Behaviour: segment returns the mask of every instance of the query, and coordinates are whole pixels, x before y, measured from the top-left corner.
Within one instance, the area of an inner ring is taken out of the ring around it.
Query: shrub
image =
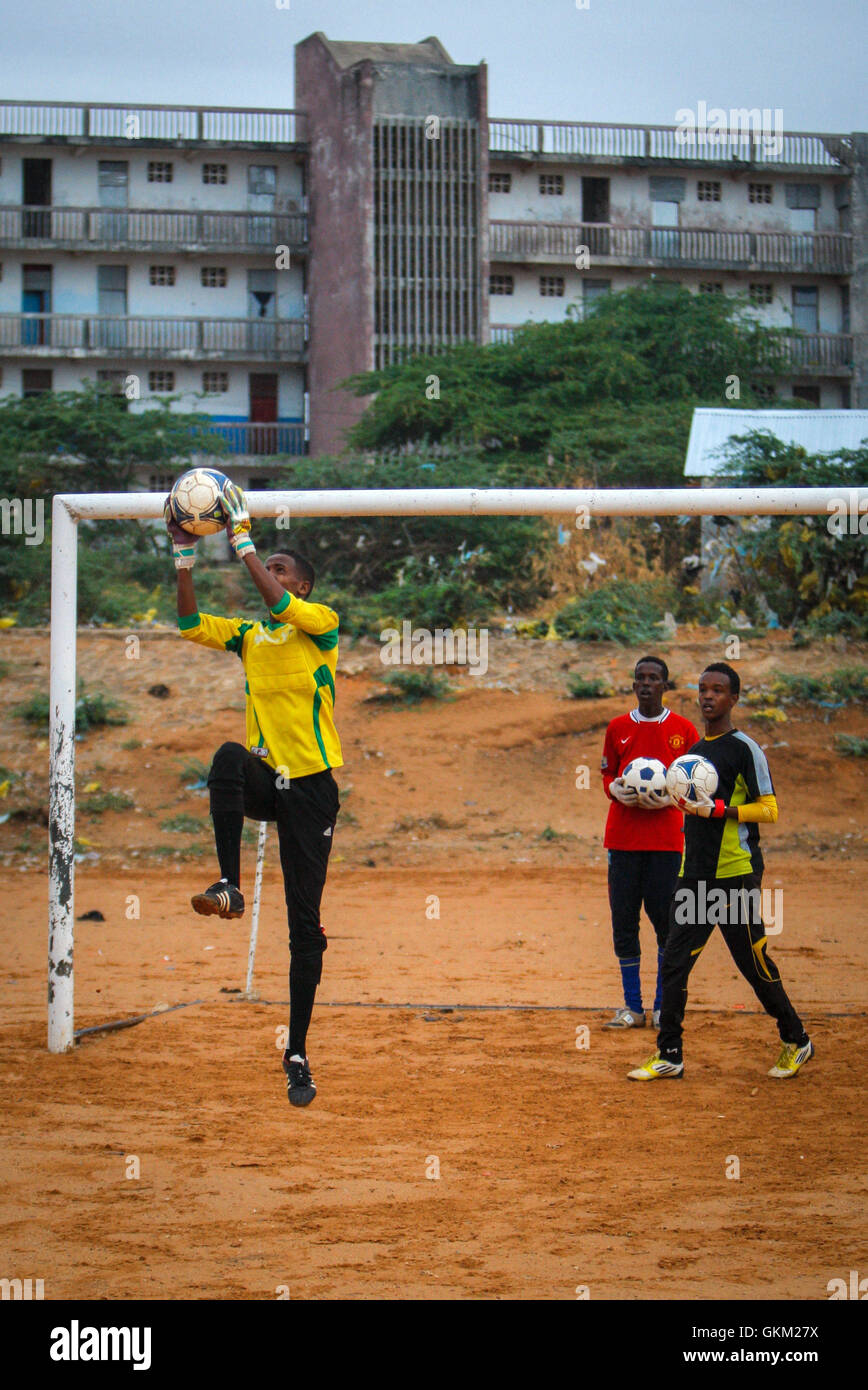
[[[664,608],[653,587],[616,579],[606,582],[571,601],[554,617],[554,627],[559,636],[586,641],[613,641],[627,646],[660,642],[660,627],[664,614]]]
[[[805,703],[828,703],[832,702],[863,703],[868,697],[868,667],[846,667],[837,669],[824,676],[813,676],[801,673],[776,673],[772,688],[784,700]]]
[[[868,757],[868,738],[860,737],[843,733],[835,733],[835,749],[844,756],[859,757]]]
[[[444,699],[451,689],[447,676],[437,676],[429,667],[418,671],[397,671],[388,673],[382,681],[386,689],[368,696],[369,701],[405,705],[414,705],[425,699]]]
[[[162,830],[175,833],[198,834],[205,832],[208,828],[204,821],[186,813],[182,813],[163,821],[160,826]]]
[[[580,676],[570,675],[567,679],[568,692],[571,697],[577,699],[588,699],[603,698],[615,694],[609,684],[599,678],[586,679]]]
[[[133,809],[135,802],[128,794],[110,791],[91,794],[81,798],[79,805],[82,813],[98,816],[109,810],[118,811]]]
[[[125,725],[128,721],[127,713],[119,703],[102,692],[82,692],[75,704],[76,733],[83,733],[93,728],[110,725]],[[50,714],[50,703],[48,693],[36,692],[26,701],[14,707],[14,713],[28,722],[44,729],[49,728]]]

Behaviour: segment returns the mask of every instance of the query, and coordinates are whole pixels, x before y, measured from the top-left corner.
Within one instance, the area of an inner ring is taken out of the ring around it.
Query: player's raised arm
[[[223,504],[227,517],[227,531],[233,550],[244,562],[272,617],[279,621],[290,622],[298,629],[322,640],[317,645],[331,647],[337,644],[338,620],[336,613],[325,605],[307,602],[307,596],[312,589],[313,571],[309,564],[290,554],[274,554],[264,565],[259,559],[250,532],[250,517],[243,491],[230,481],[222,492]]]
[[[164,508],[164,515],[167,531],[172,543],[174,564],[177,572],[177,609],[179,619],[189,617],[197,612],[197,605],[192,577],[192,571],[196,557],[196,547],[199,537],[184,530],[172,517],[169,507],[168,496]]]

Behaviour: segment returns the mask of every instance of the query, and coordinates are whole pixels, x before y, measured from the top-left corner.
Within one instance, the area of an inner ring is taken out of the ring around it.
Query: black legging
[[[288,1053],[304,1056],[307,1033],[327,942],[320,923],[320,907],[339,804],[338,789],[330,769],[293,780],[281,776],[239,743],[225,743],[216,751],[208,777],[212,818],[221,875],[240,888],[240,849],[244,817],[277,823],[289,929],[290,967],[290,1029]]]
[[[670,918],[662,969],[661,1027],[658,1036],[658,1050],[667,1060],[680,1061],[682,1054],[682,1027],[687,999],[687,983],[690,972],[715,927],[719,926],[728,948],[739,970],[751,986],[766,1012],[776,1019],[781,1041],[803,1045],[808,1041],[804,1028],[787,995],[776,966],[767,953],[760,907],[761,877],[754,875],[710,880],[679,879],[670,907]],[[716,889],[726,894],[725,905],[719,895],[711,898]]]

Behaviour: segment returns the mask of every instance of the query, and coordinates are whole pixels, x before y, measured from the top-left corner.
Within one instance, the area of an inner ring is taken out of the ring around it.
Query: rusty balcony
[[[780,149],[772,148],[757,131],[741,130],[710,132],[704,143],[698,135],[693,144],[685,141],[685,132],[677,126],[640,125],[527,120],[501,118],[489,120],[489,151],[492,156],[530,160],[571,161],[589,164],[712,164],[736,169],[754,166],[811,171],[848,172],[849,137],[835,134],[792,132],[773,133]]]
[[[177,145],[237,146],[241,148],[296,146],[306,140],[304,114],[291,110],[225,107],[205,107],[147,104],[84,103],[1,100],[0,105],[0,140],[18,139],[69,144]]]
[[[308,240],[308,218],[304,212],[276,214],[240,211],[192,211],[157,209],[111,209],[87,207],[47,207],[0,204],[0,248],[30,250],[123,251],[130,250],[190,253],[218,251],[273,255],[276,246],[287,246],[293,254],[305,253]]]
[[[0,313],[0,356],[35,358],[96,358],[133,360],[147,358],[181,361],[259,360],[301,362],[305,355],[307,335],[304,319],[155,317],[78,314]]]
[[[591,266],[681,267],[703,269],[790,273],[802,271],[842,275],[852,273],[852,236],[841,233],[799,233],[619,226],[593,223],[551,223],[516,221],[491,221],[490,226],[490,261],[560,265],[575,264],[580,248],[586,248]]]

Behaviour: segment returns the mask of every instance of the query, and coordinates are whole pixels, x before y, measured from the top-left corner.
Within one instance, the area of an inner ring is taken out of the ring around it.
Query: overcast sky
[[[672,125],[678,109],[698,106],[781,108],[785,130],[844,132],[868,129],[865,65],[868,7],[866,0],[593,0],[582,10],[573,0],[252,0],[25,0],[3,0],[0,57],[3,96],[26,99],[292,107],[294,44],[318,29],[332,39],[408,42],[436,34],[457,63],[488,62],[490,115]]]

